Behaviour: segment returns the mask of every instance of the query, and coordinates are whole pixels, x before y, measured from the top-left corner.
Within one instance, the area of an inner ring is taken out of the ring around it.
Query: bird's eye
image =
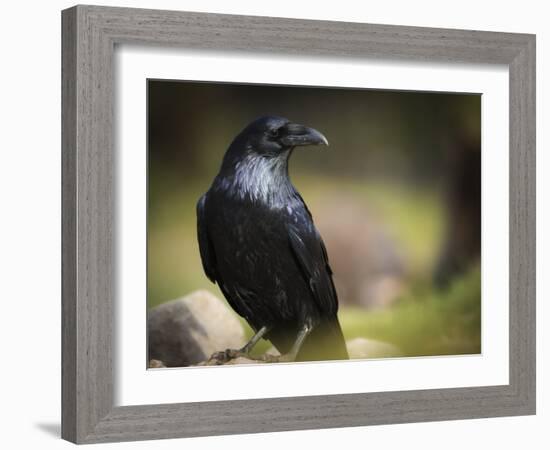
[[[277,138],[279,135],[279,129],[269,129],[267,133],[270,138]]]

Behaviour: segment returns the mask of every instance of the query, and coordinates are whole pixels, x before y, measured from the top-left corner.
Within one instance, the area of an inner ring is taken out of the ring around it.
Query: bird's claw
[[[232,360],[242,356],[248,356],[240,350],[232,349],[227,349],[225,350],[216,352],[212,354],[207,362],[208,364],[222,365]]]

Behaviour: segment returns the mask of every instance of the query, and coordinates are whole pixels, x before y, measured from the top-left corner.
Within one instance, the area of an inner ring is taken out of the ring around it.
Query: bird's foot
[[[206,362],[207,365],[221,365],[225,364],[234,359],[241,357],[249,358],[249,355],[245,352],[241,350],[233,349],[226,349],[226,350],[213,353],[210,357]]]

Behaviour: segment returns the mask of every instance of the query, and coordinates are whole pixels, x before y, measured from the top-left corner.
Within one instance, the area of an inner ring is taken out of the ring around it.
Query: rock
[[[154,359],[151,359],[149,362],[148,367],[151,368],[166,368],[166,366],[162,361]]]
[[[280,354],[280,352],[273,346],[272,346],[264,353],[267,355],[279,356]]]
[[[233,365],[252,364],[262,364],[266,362],[264,361],[258,360],[240,356],[238,357],[230,360],[224,363],[223,365]],[[206,365],[210,365],[207,363],[203,364]]]
[[[199,290],[181,298],[167,302],[149,310],[147,320],[148,326],[149,360],[157,360],[167,367],[180,367],[192,365],[207,360],[214,352],[230,348],[241,348],[245,343],[245,335],[242,325],[224,302],[206,290]]]
[[[248,356],[239,356],[228,359],[218,359],[214,354],[208,360],[198,363],[197,366],[209,366],[230,365],[253,364],[278,363],[279,361],[277,357],[281,355],[275,355],[264,353],[266,354],[247,357]]]
[[[404,356],[402,351],[392,344],[380,341],[363,338],[356,338],[346,342],[348,353],[351,359],[368,359],[373,358],[396,357]]]

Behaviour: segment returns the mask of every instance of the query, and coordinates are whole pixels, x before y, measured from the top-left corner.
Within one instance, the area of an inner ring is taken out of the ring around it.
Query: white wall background
[[[0,272],[2,367],[0,378],[1,444],[3,448],[67,448],[71,445],[59,439],[60,395],[60,47],[60,10],[73,5],[71,1],[52,0],[46,1],[7,2],[2,5],[0,91],[0,200],[2,216],[0,223]],[[544,196],[550,192],[550,178],[543,178],[549,162],[542,150],[548,145],[549,95],[550,74],[548,68],[550,29],[544,2],[527,0],[520,2],[466,0],[450,2],[420,0],[408,1],[359,2],[351,0],[324,3],[289,0],[262,2],[251,0],[126,1],[98,2],[110,5],[347,21],[537,33],[538,221],[538,411],[537,416],[297,432],[118,444],[117,448],[170,448],[205,449],[220,446],[243,449],[297,448],[302,445],[322,449],[345,445],[371,448],[446,449],[484,448],[515,449],[522,447],[533,449],[548,448],[548,424],[550,420],[550,397],[547,383],[550,333],[543,326],[549,320],[548,308],[542,301],[549,296],[548,269],[549,241],[542,231],[550,226],[548,201]]]

